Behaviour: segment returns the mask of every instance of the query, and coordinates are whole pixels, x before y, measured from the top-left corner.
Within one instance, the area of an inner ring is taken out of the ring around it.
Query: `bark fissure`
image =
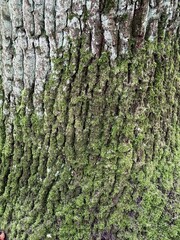
[[[180,92],[179,58],[179,0],[171,1],[119,1],[95,0],[91,1],[75,0],[62,1],[52,0],[28,1],[2,0],[0,8],[0,154],[0,211],[1,227],[6,228],[11,239],[78,239],[148,239],[178,239],[178,221],[177,212],[179,200],[178,193],[179,170],[178,165],[180,150],[179,133],[179,119],[180,115],[179,104]]]

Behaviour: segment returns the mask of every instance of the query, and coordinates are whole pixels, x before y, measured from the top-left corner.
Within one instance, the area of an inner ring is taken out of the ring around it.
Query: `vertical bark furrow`
[[[180,150],[179,135],[179,99],[180,95],[179,74],[179,0],[146,1],[98,1],[71,0],[73,1],[43,0],[34,1],[28,0],[0,0],[0,175],[0,213],[1,225],[7,229],[11,239],[71,239],[75,240],[84,239],[178,239],[178,182],[179,174],[178,165]]]

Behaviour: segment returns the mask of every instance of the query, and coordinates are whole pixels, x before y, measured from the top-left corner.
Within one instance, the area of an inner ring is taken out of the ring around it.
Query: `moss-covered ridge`
[[[165,240],[178,239],[179,224],[177,216],[178,212],[178,163],[180,155],[179,130],[179,83],[180,79],[179,70],[179,46],[177,41],[166,40],[165,43],[148,43],[135,54],[130,54],[125,58],[111,62],[108,52],[104,52],[97,58],[83,48],[83,44],[79,42],[61,54],[59,58],[54,60],[54,72],[45,87],[42,97],[43,101],[44,115],[40,116],[34,111],[32,95],[32,89],[24,89],[20,102],[14,111],[14,121],[10,123],[10,116],[3,116],[3,109],[10,107],[2,105],[1,114],[1,134],[0,138],[1,160],[1,194],[0,198],[1,206],[0,210],[2,227],[8,230],[11,238],[39,240],[48,238],[77,240],[84,239],[109,239],[113,237],[117,239],[161,239]]]

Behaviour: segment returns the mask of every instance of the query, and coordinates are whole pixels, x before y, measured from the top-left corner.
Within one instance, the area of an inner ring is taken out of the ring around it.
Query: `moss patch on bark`
[[[4,117],[1,109],[1,134],[0,138],[1,160],[1,194],[0,198],[1,206],[0,211],[2,226],[8,230],[11,238],[26,239],[70,239],[74,240],[87,239],[137,239],[178,239],[179,224],[177,216],[178,206],[178,160],[180,155],[179,130],[179,83],[180,79],[179,70],[179,46],[177,41],[168,39],[162,43],[148,43],[135,54],[131,53],[125,58],[112,62],[108,52],[103,52],[99,58],[95,57],[84,49],[82,44],[71,46],[68,51],[61,53],[61,57],[54,60],[55,71],[46,84],[43,97],[44,116],[39,116],[33,108],[32,92],[27,89],[23,91],[20,104],[16,108],[16,113],[12,123],[8,122],[9,117]]]

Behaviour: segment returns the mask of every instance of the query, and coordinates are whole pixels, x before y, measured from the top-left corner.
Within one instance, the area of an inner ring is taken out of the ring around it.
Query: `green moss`
[[[104,7],[103,8],[103,12],[104,14],[108,14],[111,9],[115,8],[116,2],[115,0],[108,0],[110,1],[105,1]]]
[[[28,239],[47,239],[47,234],[51,234],[52,239],[90,239],[94,238],[100,239],[103,234],[110,234],[117,239],[163,239],[178,238],[178,221],[175,216],[178,208],[177,193],[179,150],[179,130],[178,126],[179,98],[179,68],[177,57],[178,47],[177,43],[167,41],[161,44],[155,44],[147,43],[134,57],[133,52],[124,59],[118,59],[114,66],[109,66],[109,53],[104,51],[99,59],[92,58],[91,53],[87,52],[78,42],[67,51],[63,53],[61,59],[54,59],[55,72],[46,83],[43,99],[44,116],[40,117],[33,108],[27,113],[27,108],[33,105],[30,91],[26,89],[22,93],[20,104],[16,108],[16,113],[12,124],[14,133],[9,134],[6,128],[8,124],[8,118],[4,122],[2,110],[0,117],[2,121],[1,152],[1,202],[0,216],[4,228],[8,227],[11,238]]]

